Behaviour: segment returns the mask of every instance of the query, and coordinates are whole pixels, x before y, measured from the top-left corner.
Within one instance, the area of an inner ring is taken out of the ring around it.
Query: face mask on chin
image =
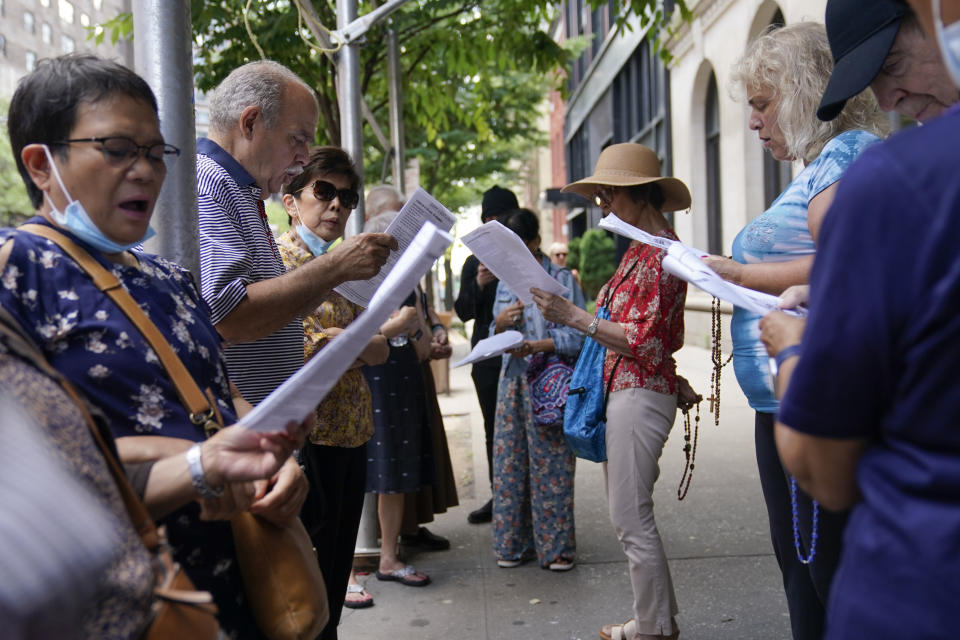
[[[50,204],[51,216],[58,225],[69,231],[85,243],[106,254],[121,253],[139,245],[155,235],[155,230],[149,225],[143,237],[135,242],[123,244],[114,241],[107,237],[96,225],[92,220],[82,204],[78,200],[74,200],[66,188],[62,180],[51,153],[47,145],[42,145],[54,176],[64,195],[69,201],[63,212],[58,210],[47,193],[43,194]]]
[[[956,86],[960,89],[960,21],[955,22],[948,26],[944,26],[941,15],[941,8],[942,0],[932,0],[933,17],[936,37],[944,64]]]
[[[296,226],[296,230],[300,238],[307,246],[311,253],[315,256],[323,255],[335,241],[325,241],[309,229],[302,221],[300,214],[299,207],[295,199],[294,201],[298,215],[298,223]]]

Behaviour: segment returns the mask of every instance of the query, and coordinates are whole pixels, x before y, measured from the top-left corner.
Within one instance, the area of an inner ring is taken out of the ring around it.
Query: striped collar
[[[215,142],[205,137],[197,138],[197,153],[205,155],[209,157],[222,167],[238,185],[242,187],[251,186],[257,186],[255,180],[241,164],[232,156]]]

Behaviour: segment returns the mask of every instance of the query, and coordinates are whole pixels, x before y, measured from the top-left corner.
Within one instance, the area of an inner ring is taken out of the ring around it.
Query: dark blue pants
[[[787,600],[794,640],[820,640],[824,634],[826,605],[831,581],[838,565],[847,513],[833,513],[820,508],[816,554],[812,563],[806,566],[798,560],[794,545],[791,502],[789,488],[789,476],[780,461],[775,445],[773,432],[775,415],[756,411],[755,428],[755,446],[761,484],[768,515],[773,548],[781,571]],[[798,508],[802,553],[807,557],[811,538],[812,510],[811,498],[798,488]]]

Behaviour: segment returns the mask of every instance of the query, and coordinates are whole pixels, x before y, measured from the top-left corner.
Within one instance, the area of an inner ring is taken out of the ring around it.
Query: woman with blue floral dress
[[[504,355],[498,391],[493,444],[493,547],[500,566],[506,568],[518,566],[536,554],[541,567],[559,571],[571,569],[575,560],[574,487],[575,457],[562,432],[563,399],[570,373],[584,341],[584,335],[577,330],[547,322],[535,305],[524,306],[502,280],[497,288],[492,331],[498,333],[510,329],[521,331],[525,338],[522,346]],[[584,298],[581,288],[570,271],[555,265],[539,251],[539,224],[536,214],[521,208],[504,216],[503,223],[521,238],[547,272],[570,290],[566,297],[579,307],[584,308]],[[558,393],[539,398],[537,380],[531,375],[539,372],[559,384]]]
[[[153,234],[149,222],[166,173],[167,163],[180,150],[164,143],[159,127],[156,100],[147,83],[126,68],[89,56],[69,56],[47,60],[21,81],[9,109],[8,124],[13,150],[37,215],[28,223],[57,231],[84,250],[130,294],[176,353],[198,386],[206,391],[226,425],[236,423],[239,396],[229,381],[218,334],[190,273],[178,265],[134,249]],[[49,363],[104,413],[124,462],[146,462],[192,450],[207,437],[202,427],[193,423],[168,373],[145,338],[120,308],[59,245],[27,229],[0,229],[0,304],[40,348]],[[246,602],[228,517],[247,508],[278,523],[296,515],[306,493],[306,483],[294,458],[288,457],[276,475],[260,483],[228,483],[219,488],[205,484],[213,461],[202,459],[189,471],[200,498],[162,518],[175,557],[198,588],[213,593],[222,631],[230,638],[261,638]]]

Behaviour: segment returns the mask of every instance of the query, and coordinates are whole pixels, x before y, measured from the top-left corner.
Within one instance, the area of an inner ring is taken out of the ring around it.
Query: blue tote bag
[[[577,457],[596,462],[603,462],[607,460],[605,442],[606,403],[617,368],[623,356],[618,357],[612,369],[609,381],[604,385],[603,369],[607,349],[592,338],[587,336],[570,380],[564,415],[563,429],[566,439]],[[609,321],[610,314],[605,302],[597,306],[596,318]],[[636,266],[635,262],[616,287],[609,290],[605,300],[623,284]]]

